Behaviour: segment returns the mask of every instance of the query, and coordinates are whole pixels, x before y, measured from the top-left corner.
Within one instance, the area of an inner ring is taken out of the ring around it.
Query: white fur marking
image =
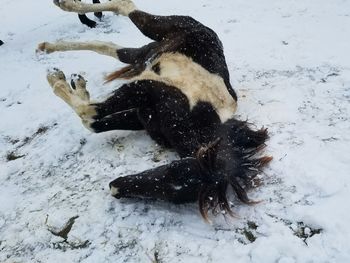
[[[139,75],[132,79],[134,81],[147,79],[161,82],[179,89],[188,98],[191,109],[200,101],[209,103],[214,107],[222,122],[224,122],[232,117],[236,110],[236,102],[229,93],[223,79],[216,74],[210,73],[200,65],[188,57],[179,53],[164,53],[159,58],[155,59],[147,69]],[[159,62],[160,65],[160,76],[150,69],[151,67]]]
[[[119,188],[118,188],[111,186],[110,191],[112,196],[118,195],[119,193]]]

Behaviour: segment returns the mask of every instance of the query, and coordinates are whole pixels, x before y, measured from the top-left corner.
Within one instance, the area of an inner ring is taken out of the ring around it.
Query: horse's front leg
[[[47,78],[50,85],[54,91],[55,95],[59,97],[71,107],[81,119],[86,128],[94,132],[102,132],[112,130],[140,130],[144,129],[144,125],[140,119],[139,108],[144,107],[151,106],[150,91],[150,83],[141,81],[134,83],[125,84],[104,100],[97,102],[90,101],[89,93],[86,88],[86,81],[82,76],[75,74],[72,75],[70,83],[68,83],[65,74],[56,68],[48,72]]]
[[[97,114],[95,107],[90,104],[90,97],[89,93],[86,89],[86,81],[82,76],[75,74],[72,75],[70,85],[67,81],[65,74],[60,70],[55,68],[55,69],[48,71],[47,79],[55,94],[55,95],[59,97],[71,107],[79,116],[83,120],[89,120],[94,118]]]

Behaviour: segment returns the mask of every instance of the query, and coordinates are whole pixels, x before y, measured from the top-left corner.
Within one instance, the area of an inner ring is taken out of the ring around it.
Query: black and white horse
[[[57,69],[49,73],[47,78],[55,94],[65,101],[80,117],[87,128],[96,133],[112,130],[145,130],[159,144],[176,150],[181,159],[168,164],[141,173],[118,178],[110,183],[111,194],[117,198],[149,198],[165,200],[176,203],[182,203],[199,201],[200,212],[206,219],[208,211],[215,213],[223,210],[232,214],[227,198],[228,186],[231,186],[240,201],[248,204],[255,203],[248,198],[246,191],[261,170],[272,158],[256,156],[264,146],[267,138],[267,129],[252,131],[246,122],[234,119],[237,97],[229,82],[229,74],[223,51],[223,46],[215,32],[192,18],[185,16],[156,16],[138,10],[130,0],[114,0],[101,4],[87,4],[72,0],[54,1],[63,10],[83,14],[90,12],[112,11],[129,17],[142,33],[154,41],[140,48],[124,48],[112,43],[95,41],[89,42],[72,42],[40,43],[38,49],[47,53],[72,50],[90,50],[105,55],[111,56],[128,65],[106,77],[107,82],[120,78],[129,80],[101,103],[90,101],[85,79],[75,74],[69,84],[63,72]]]

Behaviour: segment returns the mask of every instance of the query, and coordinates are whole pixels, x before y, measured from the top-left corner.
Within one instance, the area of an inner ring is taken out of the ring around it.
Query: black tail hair
[[[257,180],[257,175],[261,172],[263,167],[267,165],[273,158],[269,156],[256,157],[265,146],[265,142],[268,138],[267,129],[263,128],[257,131],[251,130],[246,122],[235,120],[231,120],[225,124],[230,126],[230,134],[229,138],[232,142],[235,159],[230,161],[237,163],[236,168],[230,175],[217,173],[214,169],[214,162],[217,151],[217,146],[220,141],[220,137],[206,146],[200,148],[196,157],[199,163],[204,176],[208,176],[208,180],[204,180],[201,186],[198,197],[200,213],[206,221],[209,221],[208,216],[209,211],[214,215],[221,213],[234,216],[227,198],[227,190],[230,185],[240,201],[246,204],[255,204],[259,202],[249,199],[246,190],[253,185],[254,180]]]

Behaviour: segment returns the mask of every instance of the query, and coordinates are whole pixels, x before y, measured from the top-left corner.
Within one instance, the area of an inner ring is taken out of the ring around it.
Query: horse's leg
[[[129,0],[112,0],[105,3],[97,3],[93,4],[83,3],[77,0],[54,0],[54,3],[63,10],[69,12],[74,12],[79,14],[83,14],[92,12],[96,13],[97,12],[109,11],[117,13],[123,15],[127,16],[133,11],[137,9],[133,2]]]
[[[118,56],[117,51],[121,49],[122,49],[122,47],[118,45],[111,42],[95,41],[79,42],[75,42],[59,41],[54,43],[44,42],[39,44],[37,49],[38,51],[42,51],[48,53],[67,51],[73,51],[82,50],[91,51],[104,55],[113,57],[117,59],[118,59]]]
[[[141,81],[125,84],[114,92],[113,94],[103,101],[99,102],[91,102],[89,94],[86,88],[86,81],[79,75],[73,75],[70,85],[66,80],[66,77],[62,71],[55,69],[47,74],[47,79],[55,94],[68,104],[77,114],[81,118],[83,123],[86,127],[94,132],[101,132],[111,130],[139,130],[144,129],[144,125],[140,122],[139,118],[138,109],[141,107],[147,107],[151,102],[149,94],[151,86],[146,84]]]

